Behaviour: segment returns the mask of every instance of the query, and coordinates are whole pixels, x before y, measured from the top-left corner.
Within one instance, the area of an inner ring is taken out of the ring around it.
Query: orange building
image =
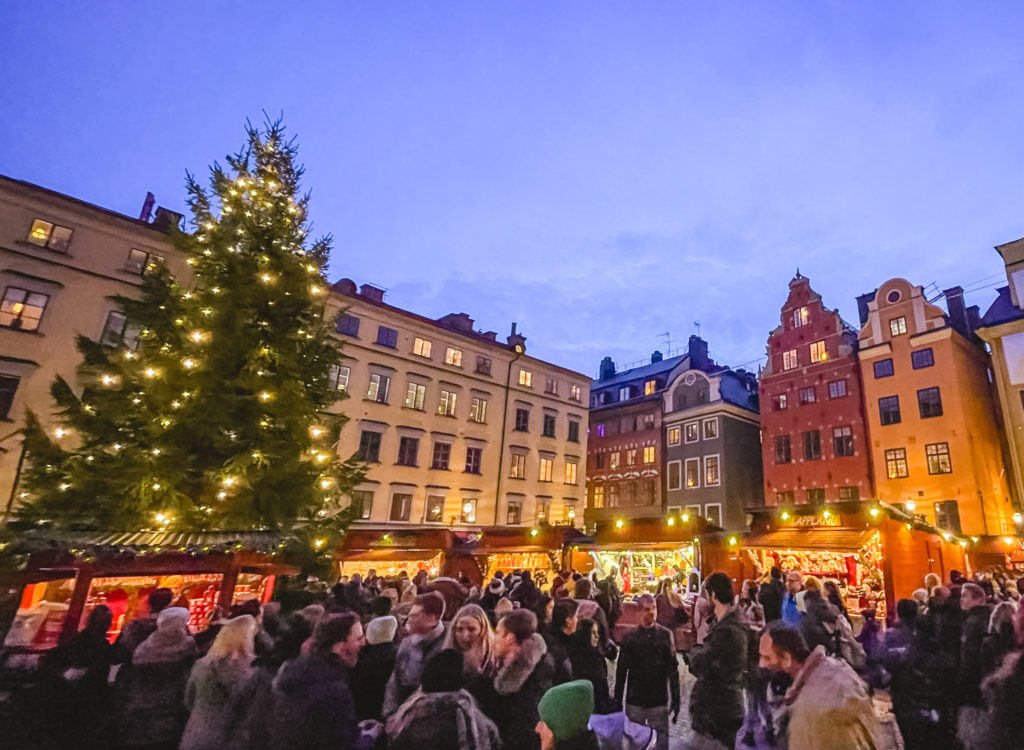
[[[877,495],[880,500],[899,504],[944,530],[976,536],[1001,534],[1013,529],[1011,502],[995,403],[993,398],[988,355],[973,332],[978,323],[977,308],[965,309],[960,286],[945,291],[948,314],[926,299],[921,288],[901,279],[890,279],[874,292],[858,298],[861,320],[859,355]]]

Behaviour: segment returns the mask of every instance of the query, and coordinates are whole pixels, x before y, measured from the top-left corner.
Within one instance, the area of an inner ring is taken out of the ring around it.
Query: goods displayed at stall
[[[528,570],[532,573],[542,573],[549,574],[557,570],[550,554],[542,552],[504,552],[486,555],[484,577],[488,579],[493,576],[495,572],[500,571],[507,573],[516,570]]]
[[[345,576],[360,575],[365,578],[370,570],[374,570],[377,575],[388,577],[401,575],[404,571],[411,579],[422,569],[432,576],[438,576],[443,558],[442,552],[435,550],[423,551],[419,552],[410,550],[371,550],[354,554],[340,561],[340,573]]]
[[[661,579],[670,578],[678,583],[684,581],[696,568],[696,562],[694,545],[691,544],[668,549],[647,549],[597,550],[590,552],[599,577],[604,578],[616,570],[621,591],[626,594],[654,593]]]

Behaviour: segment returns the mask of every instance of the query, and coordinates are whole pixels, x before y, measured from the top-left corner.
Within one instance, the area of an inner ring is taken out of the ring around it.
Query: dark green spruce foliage
[[[186,256],[195,279],[173,279],[166,269],[155,266],[145,277],[139,299],[117,298],[139,339],[135,349],[130,336],[118,347],[79,337],[82,361],[76,377],[83,397],[60,376],[51,387],[64,430],[43,429],[35,415],[29,414],[25,430],[26,466],[20,489],[26,493],[19,510],[22,521],[76,528],[123,529],[272,529],[298,534],[325,550],[349,522],[347,495],[363,475],[363,465],[354,459],[339,461],[334,448],[344,417],[327,413],[342,394],[332,383],[332,373],[343,357],[323,318],[329,238],[308,242],[307,195],[300,195],[294,140],[285,140],[280,122],[249,129],[246,148],[228,159],[227,170],[214,163],[208,189],[188,175],[191,232],[174,231],[173,242]]]

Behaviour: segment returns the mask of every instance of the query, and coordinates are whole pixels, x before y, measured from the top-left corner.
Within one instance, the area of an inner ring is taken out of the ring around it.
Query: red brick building
[[[874,497],[870,455],[863,405],[861,378],[857,350],[857,331],[843,321],[837,310],[827,310],[807,278],[798,273],[789,283],[789,295],[781,311],[781,324],[768,335],[768,362],[760,376],[762,444],[766,505],[780,505],[865,500]]]

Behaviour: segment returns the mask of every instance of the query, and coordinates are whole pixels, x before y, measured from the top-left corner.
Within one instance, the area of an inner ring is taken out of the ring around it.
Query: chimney
[[[357,288],[354,282],[348,278],[342,278],[332,286],[333,290],[345,295],[354,296],[356,293]]]
[[[183,215],[159,206],[156,210],[156,214],[151,226],[155,230],[167,233],[172,228],[179,228]]]
[[[869,303],[874,300],[877,290],[860,295],[856,298],[857,302],[859,323],[862,328],[867,321],[869,314]]]
[[[525,345],[526,337],[518,333],[517,332],[517,325],[514,321],[511,325],[511,332],[507,339],[508,346],[514,348],[520,345],[525,351]]]
[[[942,292],[946,299],[949,323],[952,327],[966,337],[970,337],[973,332],[970,325],[964,302],[962,286],[955,286]]]
[[[707,344],[703,339],[696,335],[690,335],[689,340],[688,351],[690,360],[689,365],[691,369],[706,369],[711,363],[708,354],[708,349]]]
[[[368,283],[360,285],[359,289],[360,296],[370,301],[378,303],[383,303],[385,290]]]
[[[651,356],[651,364],[657,363],[663,361],[663,355],[661,351],[655,350]]]
[[[616,373],[615,365],[610,356],[606,356],[601,362],[599,369],[599,380],[607,380],[613,378]]]
[[[145,200],[142,209],[140,213],[139,220],[148,224],[150,221],[153,207],[155,203],[155,195],[151,192],[147,192]]]
[[[453,313],[440,318],[436,321],[438,324],[450,330],[468,333],[473,333],[474,320],[465,313]]]

